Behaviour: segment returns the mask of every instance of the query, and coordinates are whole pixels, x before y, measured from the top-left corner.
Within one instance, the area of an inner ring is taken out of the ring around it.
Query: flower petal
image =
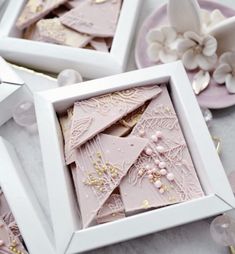
[[[197,0],[180,0],[180,4],[178,0],[169,0],[168,3],[168,19],[170,22],[171,26],[175,27],[177,31],[178,32],[183,33],[190,30],[195,32],[200,33],[201,29],[200,8],[199,4],[198,4]]]
[[[153,29],[149,31],[146,37],[147,42],[150,43],[154,42],[163,43],[165,38],[164,37],[164,36],[161,31],[160,31],[156,29]]]
[[[187,51],[183,54],[182,61],[186,69],[191,70],[196,69],[198,66],[197,60],[197,56],[192,49],[191,49]]]
[[[159,60],[159,53],[162,48],[162,46],[158,43],[151,43],[148,48],[147,50],[147,54],[150,60],[154,62],[158,62]]]
[[[191,40],[197,43],[198,44],[202,44],[203,39],[202,38],[201,36],[196,33],[192,31],[188,31],[184,33],[184,37],[187,39]]]
[[[235,17],[233,16],[232,16],[221,22],[215,26],[209,29],[208,28],[208,33],[215,37],[218,43],[217,53],[221,55],[222,54],[229,51],[235,51],[235,42],[234,44],[235,38],[235,32],[234,34],[235,26]]]
[[[235,77],[230,74],[226,77],[226,81],[225,84],[226,82],[226,87],[229,93],[235,93]]]
[[[210,76],[209,72],[201,70],[199,72],[195,74],[192,84],[193,89],[196,95],[197,93],[197,96],[200,92],[206,89],[210,82]]]
[[[175,41],[177,37],[177,33],[174,28],[170,27],[162,27],[161,31],[165,39],[165,43],[167,44],[171,43]]]
[[[232,70],[230,66],[231,65],[225,64],[220,64],[216,69],[213,74],[213,77],[215,81],[219,84],[221,84],[225,83],[226,79],[226,77]]]
[[[178,49],[180,53],[184,53],[185,52],[191,48],[197,45],[193,40],[188,39],[184,39],[178,43]]]
[[[197,57],[198,66],[202,69],[205,70],[210,70],[214,68],[217,61],[217,55],[215,54],[211,56],[205,56],[201,54],[198,54]]]
[[[203,54],[207,56],[211,56],[215,54],[217,49],[217,43],[216,39],[212,36],[209,35],[207,36],[203,39],[204,48],[203,49]]]
[[[219,60],[220,63],[226,63],[230,65],[234,70],[235,68],[235,52],[227,52],[222,55],[221,56]]]
[[[163,63],[167,63],[175,61],[178,59],[178,55],[176,50],[172,50],[163,48],[159,53],[159,57],[161,62]]]

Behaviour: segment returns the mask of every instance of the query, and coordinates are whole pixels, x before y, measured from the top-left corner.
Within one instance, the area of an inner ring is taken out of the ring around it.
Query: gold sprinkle
[[[149,202],[148,200],[143,200],[142,206],[144,209],[148,209],[150,207]]]

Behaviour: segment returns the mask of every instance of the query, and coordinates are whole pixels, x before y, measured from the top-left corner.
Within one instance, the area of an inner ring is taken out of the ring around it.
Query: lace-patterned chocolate
[[[85,227],[89,226],[97,214],[100,209],[104,204],[114,190],[119,185],[121,180],[146,146],[148,140],[136,137],[121,138],[104,134],[100,134],[76,150],[76,166],[77,164],[76,174],[73,174],[83,223],[84,228]],[[128,153],[128,157],[124,155]]]
[[[149,142],[145,150],[130,169],[127,176],[123,180],[120,186],[120,190],[125,209],[128,212],[154,207],[159,207],[200,197],[204,194],[203,193],[198,179],[188,150],[172,104],[166,87],[162,87],[162,94],[151,102],[140,120],[133,130],[131,135],[148,138]],[[136,198],[132,198],[134,192]]]
[[[70,148],[73,149],[78,147],[83,144],[88,140],[94,137],[94,136],[118,121],[131,112],[143,105],[147,101],[157,96],[161,91],[160,87],[156,86],[150,86],[130,89],[118,92],[111,93],[75,103],[74,108],[73,118],[71,130],[70,141]]]
[[[4,221],[0,217],[0,253],[3,254],[27,254],[27,251],[26,251],[18,237],[15,236]]]
[[[124,208],[123,202],[122,202],[120,194],[117,194],[113,193],[101,208],[98,213],[96,219],[97,223],[104,223],[116,220],[125,217]]]

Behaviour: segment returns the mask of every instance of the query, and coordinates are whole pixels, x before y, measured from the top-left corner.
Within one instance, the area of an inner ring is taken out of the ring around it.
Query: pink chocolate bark
[[[122,202],[120,194],[112,194],[104,204],[98,212],[97,217],[96,215],[96,220],[98,224],[114,221],[118,219],[123,218],[125,217],[124,208],[123,202]]]
[[[136,160],[147,144],[147,140],[139,137],[134,137],[122,138],[103,134],[99,134],[93,139],[89,141],[83,146],[76,150],[76,159],[77,171],[75,177],[75,185],[77,188],[77,194],[84,228],[85,228],[92,224],[98,212],[114,190],[119,185],[122,178],[124,177],[131,166]]]
[[[27,252],[18,237],[14,235],[8,226],[0,216],[0,253],[3,254],[17,254],[15,253],[23,254],[27,254]]]
[[[116,28],[118,21],[122,0],[114,0],[100,1],[93,0],[95,1],[83,1],[78,7],[74,8],[61,17],[61,22],[65,25],[79,32],[91,35],[97,37],[113,37],[115,33]]]
[[[53,10],[68,1],[69,0],[29,0],[25,6],[20,16],[17,21],[16,25],[18,28],[22,30],[28,27],[44,17]]]
[[[173,106],[166,87],[162,86],[163,91],[157,98],[152,100],[142,117],[131,133],[131,136],[140,136],[148,139],[149,143],[145,150],[131,168],[126,176],[122,181],[120,185],[120,191],[126,212],[135,212],[144,209],[160,207],[193,199],[198,198],[204,195],[198,179],[196,173],[189,151],[179,124],[178,119]]]
[[[76,47],[83,47],[87,45],[92,38],[92,37],[85,35],[79,33],[68,28],[61,24],[59,18],[55,18],[51,19],[43,19],[37,22],[36,27],[37,30],[41,41],[52,43],[69,46]]]
[[[162,90],[157,86],[149,86],[147,87],[143,87],[130,89],[118,92],[108,94],[75,103],[74,106],[74,112],[71,130],[70,143],[71,150],[83,144],[88,140],[92,138],[97,134],[101,132],[122,118],[142,105],[147,101],[157,96]]]
[[[106,52],[108,52],[108,47],[105,40],[103,39],[105,38],[94,38],[94,39],[90,41],[91,46],[95,49],[99,51]]]

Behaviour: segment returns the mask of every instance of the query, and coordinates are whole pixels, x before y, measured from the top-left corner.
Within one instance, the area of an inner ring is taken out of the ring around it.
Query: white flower
[[[164,63],[175,61],[179,58],[179,55],[177,51],[177,44],[180,39],[180,37],[177,33],[174,28],[170,27],[163,27],[159,30],[155,29],[150,30],[147,36],[148,47],[147,51],[148,57],[149,57],[151,61],[156,62],[160,61]]]
[[[222,21],[226,19],[226,17],[219,11],[221,10],[216,9],[211,12],[208,11],[204,9],[201,9],[200,15],[201,13],[202,27],[204,32],[206,33],[208,29],[209,29],[217,25],[218,24]]]
[[[179,41],[178,47],[179,51],[183,54],[182,59],[184,66],[189,70],[193,70],[199,67],[203,70],[212,70],[217,61],[216,48],[217,50],[217,42],[215,38],[213,36],[209,35],[199,35],[194,32],[190,31],[184,33],[184,38],[180,43]]]
[[[218,84],[224,84],[224,82],[229,93],[235,93],[235,52],[227,52],[222,55],[221,56],[219,60],[219,64],[215,71],[214,70],[213,76],[215,80]]]

